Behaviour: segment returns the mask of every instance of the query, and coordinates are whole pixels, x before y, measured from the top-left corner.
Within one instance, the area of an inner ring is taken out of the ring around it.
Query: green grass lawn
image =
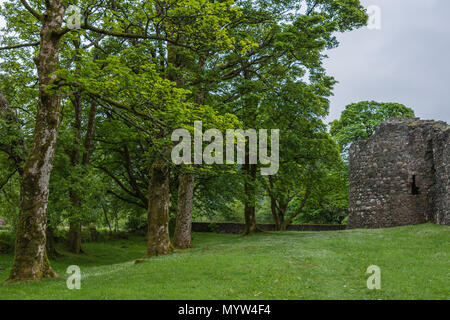
[[[146,243],[144,237],[135,237],[128,240],[117,240],[104,243],[88,243],[84,245],[87,254],[76,256],[64,252],[64,256],[51,262],[57,272],[64,276],[68,265],[79,265],[83,274],[81,290],[68,290],[64,279],[45,280],[39,283],[0,285],[0,299],[450,299],[450,228],[431,224],[415,226],[375,230],[358,230],[327,232],[302,232],[266,233],[248,237],[202,233],[194,234],[194,248],[165,256],[153,258],[135,265],[134,260],[142,256],[145,251]],[[368,276],[365,271],[371,264],[381,267],[381,290],[367,290],[366,283]],[[6,270],[0,271],[0,283],[6,279],[12,264],[12,255],[0,255],[0,263]]]

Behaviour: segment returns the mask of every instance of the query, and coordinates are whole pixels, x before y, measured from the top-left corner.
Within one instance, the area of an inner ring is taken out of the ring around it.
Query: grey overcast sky
[[[332,75],[339,82],[336,86],[331,100],[330,115],[327,120],[337,119],[347,104],[364,100],[373,100],[383,102],[398,102],[414,109],[417,116],[426,119],[444,120],[450,123],[450,100],[446,95],[450,90],[450,0],[361,0],[362,4],[366,7],[373,5],[380,7],[381,30],[371,30],[367,27],[354,31],[339,35],[340,46],[328,52],[329,57],[325,64],[328,74]]]
[[[364,100],[374,100],[382,102],[397,102],[413,108],[418,116],[425,119],[445,120],[450,124],[450,102],[446,95],[450,90],[450,16],[450,0],[361,0],[365,8],[374,5],[380,8],[381,30],[371,30],[365,27],[358,30],[338,35],[340,46],[336,49],[328,51],[329,58],[325,63],[326,71],[338,81],[331,101],[330,114],[326,121],[337,119],[347,104]]]

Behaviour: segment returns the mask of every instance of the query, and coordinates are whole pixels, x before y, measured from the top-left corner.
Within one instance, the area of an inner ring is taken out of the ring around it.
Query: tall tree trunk
[[[250,235],[256,232],[262,231],[257,227],[256,220],[256,198],[255,200],[256,192],[255,187],[257,166],[253,164],[249,164],[248,158],[243,166],[245,174],[245,182],[244,187],[246,199],[245,200],[245,209],[244,207],[245,222],[244,235]]]
[[[187,248],[191,247],[192,212],[193,204],[194,182],[194,174],[187,172],[180,175],[179,180],[178,197],[177,210],[176,223],[174,235],[174,246],[178,248]],[[169,45],[168,48],[168,63],[182,69],[185,58],[182,54],[177,52],[173,46]],[[174,73],[172,74],[169,73],[168,79],[177,83],[177,87],[181,88],[185,87],[185,80],[182,75]],[[205,98],[202,91],[196,96],[196,104],[202,104]],[[199,66],[202,70],[204,66],[204,59],[200,59]]]
[[[54,235],[53,230],[54,229],[49,226],[47,227],[46,246],[47,254],[49,258],[54,258],[60,256],[62,255],[56,251],[56,243]]]
[[[277,201],[277,199],[273,192],[274,188],[274,185],[272,176],[269,176],[269,185],[267,189],[268,191],[271,203],[271,211],[273,218],[275,226],[275,230],[280,231],[284,222],[284,214],[287,207],[287,205],[284,206],[281,202],[282,201]]]
[[[67,242],[67,247],[68,251],[73,253],[78,254],[83,252],[81,245],[81,223],[79,220],[78,213],[82,205],[82,200],[77,191],[76,190],[79,183],[77,176],[73,182],[74,187],[70,191],[70,198],[73,210],[68,233]],[[70,153],[72,171],[76,172],[76,168],[80,165],[81,151],[80,149],[81,145],[82,113],[82,100],[80,92],[75,92],[72,99],[72,104],[74,108],[74,120],[73,127],[75,134],[73,142],[73,147]]]
[[[245,164],[243,166],[245,180],[244,184],[245,200],[244,216],[245,218],[245,226],[243,234],[248,235],[262,231],[257,227],[256,220],[256,184],[257,164],[250,164],[250,140],[248,139],[246,146]],[[243,114],[245,127],[254,127],[256,122],[256,108],[255,101],[244,95],[243,99],[244,101],[244,105]],[[251,80],[251,76],[248,70],[244,68],[243,76],[246,81]]]
[[[157,160],[152,164],[150,172],[151,178],[150,177],[148,196],[149,201],[148,210],[148,238],[147,257],[155,256],[167,254],[172,248],[169,235],[169,203],[170,199],[169,180],[169,169],[167,163],[163,160]]]
[[[37,66],[39,82],[39,96],[32,147],[24,165],[24,172],[22,178],[19,222],[18,220],[14,260],[9,281],[26,280],[39,280],[46,277],[53,277],[58,276],[51,267],[46,252],[47,209],[49,190],[49,184],[56,144],[59,121],[60,104],[61,100],[57,93],[48,91],[47,86],[52,84],[56,78],[53,73],[59,68],[59,46],[61,26],[66,8],[61,1],[46,1],[47,11],[42,17],[42,24],[39,56],[35,60]]]
[[[109,230],[109,234],[112,235],[113,231],[112,233],[112,227],[108,217],[107,209],[106,209],[105,205],[102,205],[102,207],[104,214],[105,221],[107,225]]]
[[[288,203],[283,203],[280,201],[279,200],[278,215],[278,219],[280,227],[279,230],[281,231],[285,231],[287,227],[285,224],[285,216],[287,211],[288,205]]]
[[[113,210],[114,214],[115,222],[114,230],[117,234],[118,231],[119,225],[119,217],[117,208],[114,208]]]
[[[97,109],[97,105],[95,102],[91,102],[91,106],[89,112],[87,130],[84,140],[84,152],[81,157],[82,123],[82,99],[81,92],[75,92],[72,101],[74,107],[75,115],[73,127],[75,131],[74,146],[70,156],[71,156],[71,164],[74,169],[81,164],[83,169],[89,165],[93,147],[93,141],[95,133],[95,120]],[[81,242],[81,235],[82,226],[81,222],[76,219],[74,221],[70,221],[70,225],[68,234],[67,245],[68,251],[77,254],[83,253]],[[73,208],[77,211],[81,210],[82,204],[82,200],[75,190],[71,190],[70,195]],[[74,44],[75,48],[78,50],[80,46],[80,42],[75,39]],[[78,52],[75,58],[77,64],[79,61]]]
[[[93,150],[94,145],[93,145],[95,134],[95,129],[97,109],[97,103],[91,100],[91,104],[89,112],[87,129],[84,142],[84,146],[85,152],[83,153],[83,157],[82,162],[83,166],[86,166],[90,164],[90,160]]]
[[[192,229],[192,214],[194,194],[194,173],[185,173],[180,175],[179,180],[177,213],[174,237],[174,246],[178,248],[188,248],[192,246],[192,237],[191,233]],[[197,95],[195,101],[197,105],[201,105],[205,102],[206,95],[205,91],[201,89]],[[206,60],[205,58],[200,58],[198,63],[200,70],[203,70]],[[184,79],[178,76],[177,81],[177,85],[180,87],[184,87]]]
[[[281,228],[281,224],[279,220],[278,210],[277,208],[276,199],[272,196],[270,196],[271,206],[271,211],[273,218],[275,226],[275,230],[279,231]]]
[[[80,222],[70,222],[68,235],[67,238],[67,247],[68,251],[77,254],[83,253],[82,247],[81,244],[81,227],[82,227]]]
[[[185,173],[180,175],[179,179],[178,198],[178,204],[177,211],[176,224],[174,236],[174,246],[177,248],[188,248],[192,246],[191,240],[192,218],[193,197],[194,187],[194,173]]]

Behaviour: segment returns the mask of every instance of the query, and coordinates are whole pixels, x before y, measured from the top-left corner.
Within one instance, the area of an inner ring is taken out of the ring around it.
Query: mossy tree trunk
[[[178,198],[178,204],[177,211],[176,224],[174,236],[174,247],[179,248],[188,248],[192,246],[191,240],[192,218],[193,199],[194,187],[194,173],[187,173],[180,175],[179,179]]]
[[[148,238],[147,257],[155,256],[167,254],[172,248],[169,235],[169,203],[170,199],[169,180],[169,168],[167,163],[163,160],[157,160],[152,165],[150,171],[150,178],[148,194],[149,203],[148,206]]]
[[[174,247],[182,249],[191,247],[192,212],[193,204],[194,182],[194,174],[190,172],[186,172],[179,175],[178,197],[176,223],[174,235]],[[170,45],[168,47],[168,62],[181,70],[184,66],[186,59],[182,52],[177,52],[174,46]],[[174,72],[169,72],[168,76],[169,80],[177,82],[177,87],[181,88],[185,88],[185,80],[182,75]],[[203,92],[200,92],[196,98],[196,104],[202,104],[204,99]],[[203,59],[199,63],[199,67],[203,69]],[[187,168],[187,170],[192,170],[192,168]]]
[[[46,252],[47,209],[49,189],[49,184],[56,144],[59,121],[60,104],[61,100],[56,92],[48,90],[47,86],[52,85],[56,79],[54,72],[59,68],[59,45],[61,34],[61,26],[65,12],[65,7],[62,1],[52,0],[54,1],[46,1],[46,13],[40,17],[42,24],[39,55],[35,60],[37,67],[39,83],[39,96],[32,147],[25,162],[22,179],[19,220],[18,221],[14,260],[9,281],[26,280],[40,280],[41,278],[57,276],[50,265]]]

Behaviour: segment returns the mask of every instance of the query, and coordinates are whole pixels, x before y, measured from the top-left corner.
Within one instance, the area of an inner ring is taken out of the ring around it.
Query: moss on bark
[[[178,204],[177,211],[176,224],[174,236],[174,247],[182,249],[189,248],[192,246],[191,240],[192,218],[193,197],[194,183],[194,176],[191,172],[186,174],[182,174],[179,179],[178,198]]]
[[[38,72],[39,86],[39,96],[32,147],[25,163],[22,177],[20,209],[16,240],[14,261],[9,280],[10,282],[24,280],[39,280],[43,278],[58,276],[51,267],[47,256],[46,249],[47,209],[49,184],[56,144],[59,120],[60,100],[58,93],[47,89],[55,81],[54,72],[59,68],[59,46],[61,25],[65,11],[65,5],[60,1],[52,1],[47,3],[47,8],[42,20],[41,38],[39,55],[35,60]]]
[[[147,257],[153,256],[164,255],[173,250],[169,235],[169,203],[170,199],[169,184],[169,169],[167,163],[163,161],[157,161],[152,164],[150,172],[151,178],[150,178],[148,194],[149,203],[148,208],[148,238]]]

